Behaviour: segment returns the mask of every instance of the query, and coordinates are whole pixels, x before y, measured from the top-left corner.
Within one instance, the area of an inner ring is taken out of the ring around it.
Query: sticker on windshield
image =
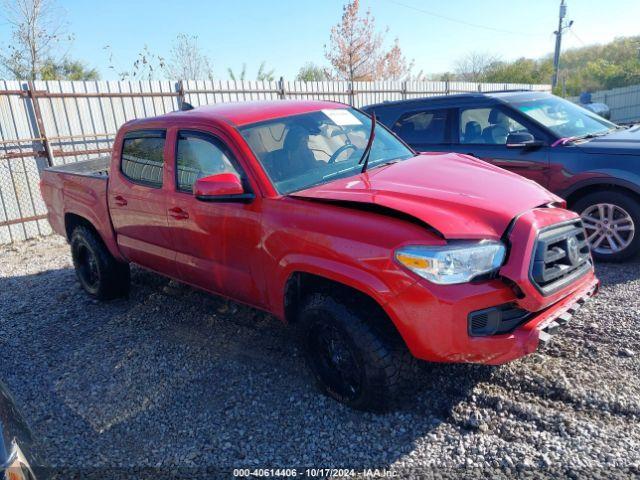
[[[362,122],[347,109],[323,109],[322,112],[331,120],[338,126],[343,126],[362,125]]]

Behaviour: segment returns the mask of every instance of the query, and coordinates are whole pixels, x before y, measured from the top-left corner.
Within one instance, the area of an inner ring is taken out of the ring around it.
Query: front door
[[[168,219],[176,252],[176,262],[180,278],[186,283],[242,301],[254,304],[260,296],[258,290],[260,273],[257,258],[260,242],[260,217],[257,204],[259,199],[251,203],[232,201],[199,201],[193,194],[193,183],[199,178],[218,173],[233,173],[241,179],[246,191],[251,190],[247,177],[233,152],[220,137],[207,132],[195,130],[181,130],[175,132],[175,160],[172,164],[174,171],[174,190],[167,198]]]
[[[539,132],[515,119],[513,115],[506,108],[499,107],[470,108],[459,109],[459,143],[453,147],[460,153],[470,154],[490,163],[518,174],[535,181],[543,186],[547,187],[549,180],[549,147],[545,146],[534,148],[507,148],[507,138],[510,133],[523,132],[531,133],[536,139],[543,140]]]
[[[175,265],[172,239],[169,232],[166,209],[165,181],[167,150],[165,130],[130,131],[125,135],[119,148],[120,154],[120,170],[110,172],[108,194],[109,209],[119,248],[128,260],[169,276],[176,277],[177,273]]]

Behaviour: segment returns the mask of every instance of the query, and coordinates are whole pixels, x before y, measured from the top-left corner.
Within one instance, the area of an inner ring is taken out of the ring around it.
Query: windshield
[[[358,163],[362,156],[367,143],[371,128],[371,118],[354,109],[327,109],[318,111],[276,119],[246,126],[239,130],[264,168],[279,193],[287,194],[339,178],[356,174],[363,168]],[[376,124],[375,137],[369,157],[368,170],[392,161],[400,161],[413,156],[413,152],[404,145],[382,126]]]
[[[617,127],[616,125],[593,113],[569,101],[553,96],[518,102],[512,102],[513,106],[524,114],[545,126],[561,138],[582,137],[604,134]]]

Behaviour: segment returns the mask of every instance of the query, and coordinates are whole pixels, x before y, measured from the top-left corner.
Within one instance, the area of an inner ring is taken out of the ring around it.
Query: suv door
[[[501,106],[487,106],[485,107],[474,107],[460,108],[457,117],[457,134],[459,142],[454,145],[454,150],[460,153],[470,154],[495,165],[506,169],[535,181],[547,188],[549,180],[549,148],[544,135],[518,115]],[[530,147],[507,147],[507,138],[510,133],[530,133],[536,139],[544,142],[544,146]]]
[[[258,283],[261,276],[257,269],[260,262],[256,261],[260,243],[260,227],[259,198],[250,203],[232,200],[218,201],[199,201],[193,194],[193,185],[198,178],[220,173],[233,173],[240,178],[247,192],[251,191],[247,175],[232,150],[220,135],[198,130],[174,130],[172,134],[174,149],[172,192],[168,193],[167,204],[169,228],[173,238],[179,277],[186,283],[254,305],[259,298]]]
[[[175,255],[171,237],[168,231],[165,190],[167,169],[165,160],[167,156],[166,130],[143,130],[126,132],[119,147],[120,155],[119,170],[110,172],[108,190],[108,199],[109,209],[119,248],[128,260],[169,276],[175,277],[177,273],[174,260]]]
[[[421,109],[415,111],[404,113],[400,117],[391,127],[392,131],[413,148],[417,151],[449,151],[451,146],[453,110],[447,109]]]

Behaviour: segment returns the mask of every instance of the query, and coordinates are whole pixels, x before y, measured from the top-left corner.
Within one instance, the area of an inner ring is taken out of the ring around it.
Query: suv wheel
[[[321,391],[327,395],[353,408],[368,411],[385,411],[397,402],[409,383],[409,375],[416,363],[414,358],[399,339],[379,331],[373,327],[377,319],[369,318],[367,314],[355,307],[323,294],[314,294],[309,297],[300,311],[299,319],[301,343],[311,370]]]
[[[640,249],[640,233],[635,230],[640,227],[640,205],[638,201],[628,194],[616,191],[599,191],[587,195],[579,199],[571,208],[581,215],[593,256],[597,260],[615,262],[625,260],[635,255]]]
[[[91,296],[100,300],[107,300],[128,295],[130,282],[130,272],[128,263],[119,262],[112,256],[98,236],[90,229],[84,226],[78,226],[73,231],[70,242],[73,262],[78,280],[85,291]]]

